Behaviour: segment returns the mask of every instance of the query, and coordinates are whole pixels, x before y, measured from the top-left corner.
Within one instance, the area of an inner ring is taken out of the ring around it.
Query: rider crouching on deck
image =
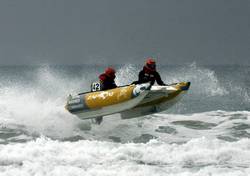
[[[139,84],[143,83],[150,82],[150,83],[152,86],[155,82],[156,81],[158,85],[164,86],[166,85],[162,80],[159,73],[156,70],[156,64],[155,60],[151,57],[150,57],[148,58],[147,58],[146,62],[143,68],[139,73],[139,77],[138,81],[135,81],[134,84]]]

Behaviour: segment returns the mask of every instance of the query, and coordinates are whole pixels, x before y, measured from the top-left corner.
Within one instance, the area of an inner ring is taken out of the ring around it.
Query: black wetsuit
[[[116,88],[117,86],[114,80],[115,79],[108,76],[105,74],[101,74],[99,77],[101,86],[101,90],[106,90]]]
[[[162,85],[162,86],[166,85],[162,80],[158,72],[157,71],[153,71],[149,72],[144,69],[142,70],[141,70],[139,74],[139,78],[138,81],[132,82],[135,84],[139,84],[149,82],[151,83],[152,86],[155,82],[156,81],[158,85]]]

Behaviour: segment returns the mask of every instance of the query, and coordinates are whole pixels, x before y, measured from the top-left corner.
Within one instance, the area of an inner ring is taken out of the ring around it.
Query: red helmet
[[[105,69],[105,74],[111,77],[113,77],[114,76],[116,72],[115,69],[111,68],[113,67],[109,67]]]
[[[145,65],[147,69],[151,71],[155,71],[156,69],[156,64],[155,60],[151,57],[148,57],[146,61],[146,65]]]
[[[146,64],[149,65],[155,65],[155,61],[152,57],[148,57],[146,61]]]

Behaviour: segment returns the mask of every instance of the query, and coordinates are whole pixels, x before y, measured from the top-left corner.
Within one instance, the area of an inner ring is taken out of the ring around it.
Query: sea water
[[[74,175],[99,176],[115,176],[119,175],[142,176],[162,175],[179,176],[243,176],[250,175],[250,67],[244,66],[198,66],[194,63],[189,65],[177,66],[162,66],[158,68],[164,82],[168,84],[183,81],[191,81],[190,91],[176,105],[164,112],[134,119],[121,120],[118,114],[105,117],[101,125],[92,124],[90,120],[82,121],[64,109],[65,101],[68,94],[89,91],[91,82],[95,81],[104,68],[104,66],[0,66],[0,175],[19,176],[23,175],[52,176]],[[118,65],[116,81],[118,85],[128,84],[136,80],[140,67],[132,65]]]

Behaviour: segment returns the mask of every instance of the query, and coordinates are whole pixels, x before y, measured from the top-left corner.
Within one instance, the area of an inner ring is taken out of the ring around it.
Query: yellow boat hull
[[[82,93],[75,96],[69,96],[65,107],[68,111],[82,119],[86,119],[98,117],[116,113],[120,113],[122,118],[131,118],[139,116],[146,115],[162,111],[167,109],[174,104],[180,99],[182,94],[186,92],[189,88],[190,84],[189,82],[182,82],[173,85],[167,86],[151,86],[147,83],[148,84],[132,85],[126,86],[104,91]]]

